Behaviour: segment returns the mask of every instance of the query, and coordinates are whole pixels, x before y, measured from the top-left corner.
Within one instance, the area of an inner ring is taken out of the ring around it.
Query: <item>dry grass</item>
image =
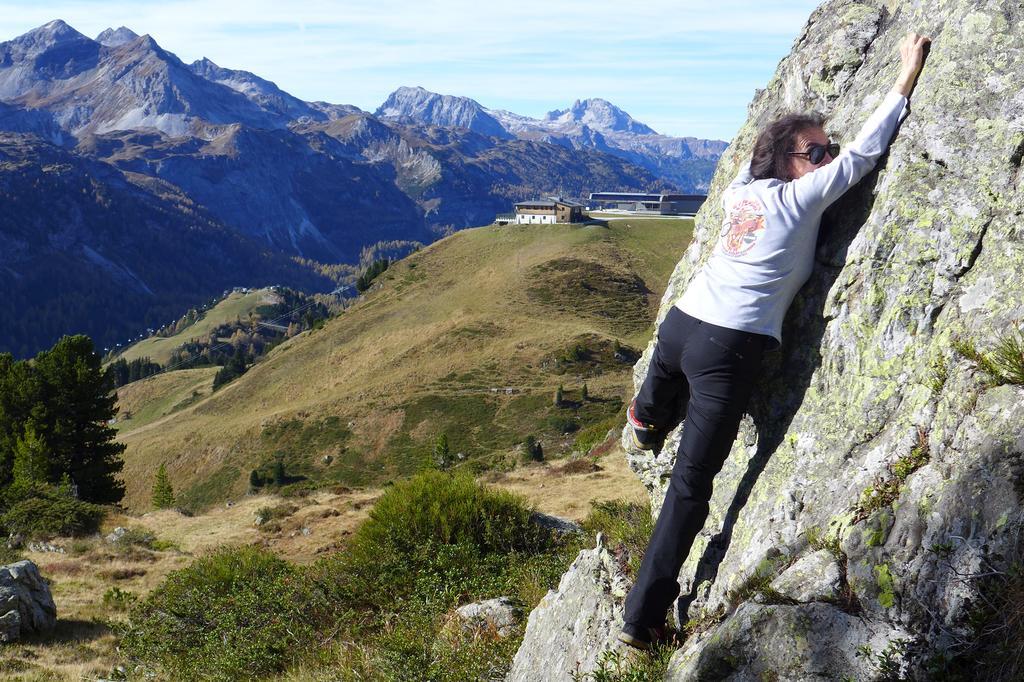
[[[217,366],[175,371],[161,374],[128,384],[120,388],[117,393],[118,407],[118,422],[114,425],[119,431],[137,430],[170,415],[211,394],[214,377],[218,370]]]
[[[312,563],[320,554],[337,550],[355,527],[365,519],[380,492],[363,490],[344,493],[324,492],[293,501],[298,508],[285,522],[279,532],[260,532],[253,524],[256,509],[283,503],[280,497],[256,496],[191,517],[167,509],[138,516],[114,515],[104,525],[103,536],[117,526],[148,529],[161,541],[171,541],[177,548],[157,551],[135,546],[122,547],[105,542],[102,535],[89,539],[56,539],[54,543],[66,548],[66,554],[25,552],[25,557],[35,562],[49,582],[58,611],[58,628],[51,637],[30,639],[0,650],[0,680],[78,680],[108,677],[113,667],[121,663],[115,650],[116,638],[109,624],[125,617],[123,613],[111,612],[104,604],[104,594],[114,586],[141,598],[162,582],[170,572],[185,567],[196,558],[223,546],[261,543],[288,560],[303,564]]]
[[[528,465],[507,473],[485,475],[483,479],[488,484],[523,495],[541,512],[579,521],[589,515],[593,502],[611,500],[647,502],[648,496],[642,484],[626,463],[624,452],[617,446],[595,461],[600,470],[582,474],[565,473],[563,464],[546,462]]]

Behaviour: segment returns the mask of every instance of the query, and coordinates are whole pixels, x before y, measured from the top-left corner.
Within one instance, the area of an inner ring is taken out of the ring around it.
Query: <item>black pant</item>
[[[695,538],[708,517],[713,478],[721,469],[734,441],[761,364],[762,354],[772,337],[722,327],[698,320],[673,307],[659,328],[657,341],[647,375],[636,399],[635,415],[640,421],[658,426],[672,426],[685,409],[685,422],[668,490],[634,585],[625,602],[625,622],[644,627],[664,625],[667,610],[679,593],[678,574]]]

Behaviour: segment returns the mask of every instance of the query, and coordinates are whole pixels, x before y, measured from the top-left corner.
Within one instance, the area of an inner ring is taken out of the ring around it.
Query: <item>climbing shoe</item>
[[[635,399],[630,405],[627,412],[627,420],[631,430],[633,446],[640,450],[648,450],[658,454],[661,450],[668,433],[667,429],[659,429],[653,425],[642,422],[635,416]]]
[[[618,636],[619,641],[623,642],[633,648],[646,651],[652,648],[653,645],[664,643],[668,641],[668,634],[667,627],[663,625],[656,627],[645,627],[632,624],[626,623]]]

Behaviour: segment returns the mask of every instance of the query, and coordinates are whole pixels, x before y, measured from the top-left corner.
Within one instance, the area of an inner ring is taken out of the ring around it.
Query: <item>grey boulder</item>
[[[56,608],[48,585],[40,574],[36,565],[27,559],[12,564],[0,567],[0,642],[12,642],[27,634],[51,632],[56,624]]]

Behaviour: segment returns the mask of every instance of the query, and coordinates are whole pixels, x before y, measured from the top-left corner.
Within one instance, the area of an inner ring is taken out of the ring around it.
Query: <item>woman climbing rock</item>
[[[714,476],[720,471],[735,439],[765,351],[779,348],[783,318],[798,290],[810,276],[821,217],[824,211],[871,170],[886,149],[907,107],[908,99],[922,65],[929,38],[910,32],[900,44],[901,71],[895,83],[852,142],[843,152],[825,133],[820,116],[789,114],[769,124],[757,137],[749,167],[743,169],[723,193],[724,223],[713,253],[659,327],[656,344],[647,375],[627,414],[636,447],[657,451],[682,414],[686,415],[669,488],[634,585],[627,597],[621,641],[644,650],[665,637],[666,612],[679,593],[678,572],[707,517]]]

